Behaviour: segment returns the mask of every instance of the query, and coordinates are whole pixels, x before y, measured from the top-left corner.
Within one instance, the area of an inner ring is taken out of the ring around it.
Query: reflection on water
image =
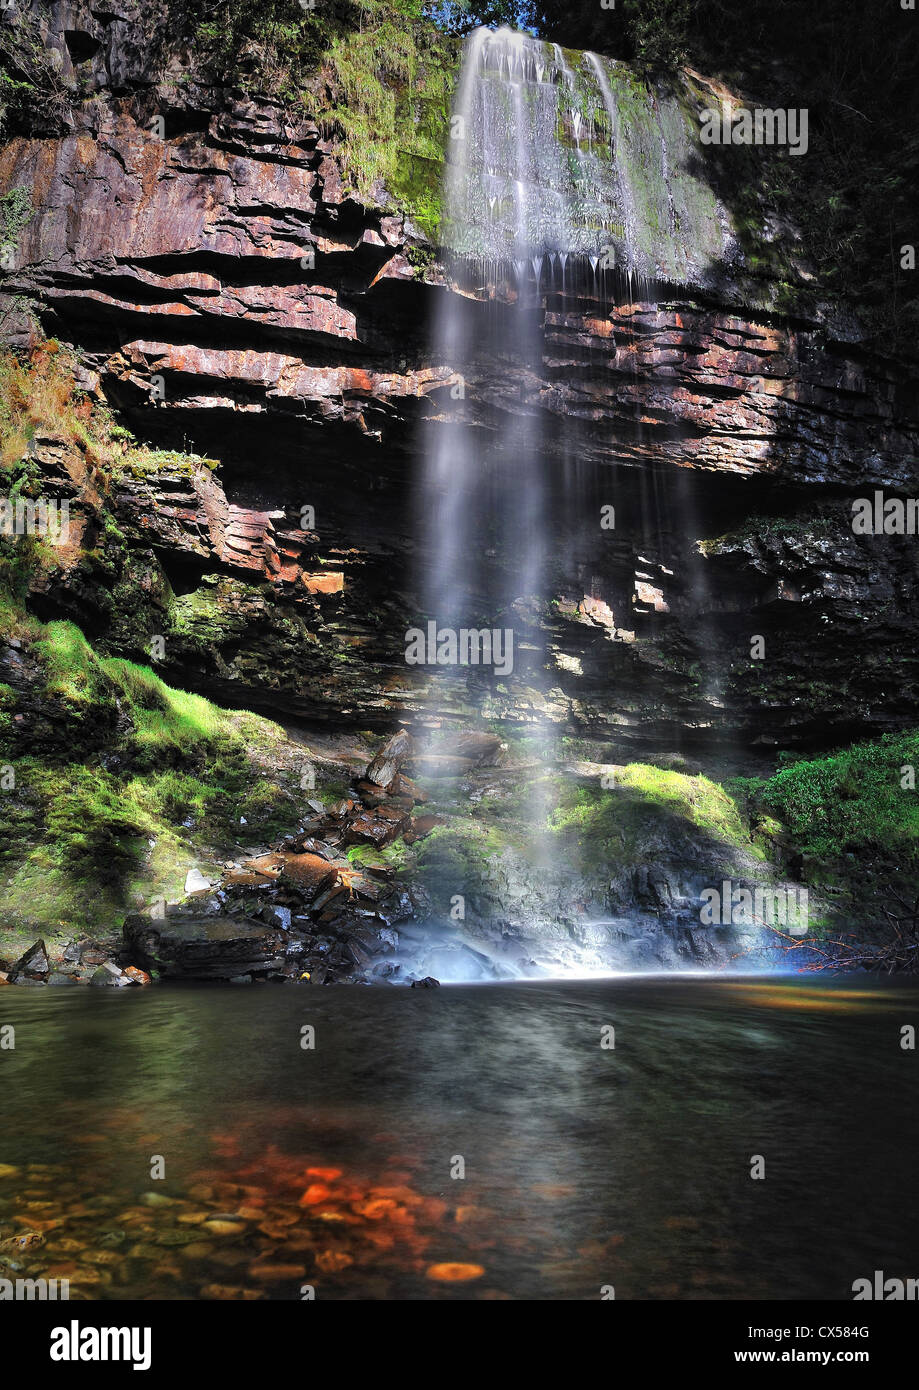
[[[900,1278],[919,1275],[919,1219],[911,1196],[919,1128],[916,1053],[900,1049],[900,1027],[917,1021],[915,987],[758,977],[751,980],[652,978],[453,987],[429,992],[341,988],[159,989],[125,992],[3,990],[0,1023],[15,1025],[15,1050],[0,1052],[3,1111],[0,1175],[0,1277],[68,1277],[73,1297],[300,1298],[305,1284],[325,1298],[598,1298],[605,1284],[620,1298],[851,1298],[852,1281],[880,1269]],[[765,1181],[749,1177],[753,1155],[766,1159]],[[615,1027],[615,1049],[600,1047],[604,1026]],[[302,1048],[304,1024],[315,1028],[315,1049]],[[150,1179],[156,1154],[165,1162],[165,1180]]]

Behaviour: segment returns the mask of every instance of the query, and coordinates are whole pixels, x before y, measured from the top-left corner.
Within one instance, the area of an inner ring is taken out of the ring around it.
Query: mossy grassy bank
[[[244,711],[228,711],[189,691],[170,686],[149,666],[95,651],[80,628],[68,621],[40,622],[29,607],[31,590],[62,574],[61,565],[89,562],[92,552],[71,553],[36,535],[2,535],[0,539],[0,784],[0,956],[10,956],[40,932],[48,936],[116,930],[126,911],[159,898],[181,898],[187,870],[196,864],[206,869],[295,827],[311,794],[340,793],[344,782],[318,769],[317,793],[300,786],[307,753],[270,720]],[[107,408],[76,390],[71,355],[49,339],[26,362],[11,353],[0,354],[0,493],[10,498],[39,496],[46,485],[32,450],[38,440],[59,451],[68,491],[95,524],[82,538],[104,535],[108,547],[124,544],[108,502],[112,486],[120,476],[142,477],[217,467],[216,460],[140,447]]]
[[[186,873],[194,864],[215,865],[244,846],[258,845],[297,823],[306,794],[298,786],[303,755],[273,722],[246,712],[222,710],[200,696],[168,686],[148,667],[95,654],[79,629],[67,622],[40,623],[15,608],[8,595],[4,611],[4,636],[12,616],[17,655],[30,664],[29,691],[0,684],[0,759],[4,766],[4,789],[0,797],[0,873],[3,883],[3,929],[47,932],[104,931],[115,927],[126,910],[162,897],[181,898]]]
[[[223,710],[197,695],[168,686],[149,668],[95,654],[81,632],[70,623],[41,624],[21,613],[14,626],[20,650],[40,671],[40,695],[59,741],[46,753],[33,745],[22,754],[15,719],[23,700],[11,685],[0,687],[0,755],[7,783],[0,799],[0,855],[7,950],[33,934],[117,929],[124,911],[160,896],[179,898],[186,872],[193,864],[212,865],[296,828],[308,795],[338,796],[346,775],[308,792],[299,787],[304,751],[290,744],[279,726],[253,714]],[[906,895],[919,875],[919,820],[913,792],[901,787],[901,768],[919,765],[919,733],[909,733],[786,766],[769,779],[736,779],[725,786],[706,776],[635,763],[611,769],[614,781],[607,789],[558,769],[516,771],[480,797],[445,786],[424,809],[444,822],[411,848],[400,839],[382,851],[355,847],[349,857],[361,866],[384,865],[431,889],[437,910],[437,884],[463,885],[474,895],[492,892],[496,862],[525,862],[537,843],[546,863],[571,867],[581,884],[609,882],[649,860],[649,844],[667,852],[681,843],[721,847],[725,861],[755,858],[838,898],[840,910],[863,915],[867,934],[878,927],[887,894]],[[811,924],[832,931],[838,922]]]
[[[911,731],[780,766],[771,777],[725,780],[643,763],[607,766],[604,777],[561,765],[544,767],[525,762],[484,779],[490,783],[480,795],[443,785],[422,810],[440,815],[442,823],[412,848],[400,840],[383,850],[360,849],[351,853],[363,867],[388,865],[406,879],[431,891],[435,910],[446,913],[457,884],[484,902],[494,893],[497,866],[506,865],[513,876],[529,859],[571,875],[572,895],[587,893],[594,905],[602,902],[604,886],[625,879],[641,866],[660,867],[685,853],[688,863],[702,854],[712,869],[720,862],[725,873],[766,880],[773,876],[802,883],[812,889],[810,935],[815,938],[851,932],[867,943],[882,941],[891,929],[890,911],[908,928],[908,907],[919,892],[919,808],[912,770],[919,769],[919,731]]]
[[[919,807],[916,774],[919,763],[919,730],[910,730],[853,745],[816,758],[800,758],[783,766],[769,779],[735,779],[730,788],[746,817],[754,839],[796,878],[814,888],[829,908],[822,934],[832,939],[829,961],[851,958],[862,948],[868,948],[867,968],[915,970],[919,945]]]
[[[809,877],[855,874],[870,863],[895,865],[905,875],[919,871],[919,793],[916,789],[916,774],[919,767],[919,731],[912,730],[853,745],[814,759],[802,758],[782,766],[769,780],[737,779],[732,788],[759,833],[773,834],[777,825],[802,859]]]

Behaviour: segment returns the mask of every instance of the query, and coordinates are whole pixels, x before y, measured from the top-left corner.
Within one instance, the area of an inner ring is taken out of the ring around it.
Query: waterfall
[[[684,283],[704,283],[715,279],[734,253],[729,219],[702,173],[692,93],[678,81],[672,87],[650,90],[626,65],[588,53],[575,53],[505,28],[476,30],[467,40],[446,154],[445,245],[456,258],[476,264],[480,281],[513,261],[562,252],[571,257],[614,259],[620,269],[645,278]]]
[[[569,843],[559,864],[559,836],[549,830],[548,817],[559,801],[559,777],[568,764],[557,741],[570,653],[553,650],[553,601],[579,586],[575,597],[627,632],[654,601],[655,584],[671,574],[669,493],[645,448],[645,335],[654,331],[654,299],[669,283],[703,284],[722,275],[730,256],[729,221],[697,171],[701,168],[686,91],[649,89],[623,65],[510,31],[478,29],[467,40],[453,107],[445,163],[442,265],[433,329],[435,383],[429,387],[416,501],[418,619],[406,637],[406,660],[428,667],[419,686],[420,724],[430,727],[435,756],[439,738],[479,720],[515,725],[513,794],[528,825],[525,854],[535,902],[551,902],[560,882],[578,880],[578,850]],[[590,457],[589,437],[559,412],[550,360],[580,316],[608,316],[618,304],[612,388],[620,392],[623,414],[634,404],[634,443],[620,465],[601,469]],[[634,469],[622,493],[630,529],[607,543],[599,539],[601,504],[621,502],[617,482]],[[618,558],[590,565],[606,543]],[[584,532],[594,516],[598,535]]]
[[[732,253],[727,219],[701,176],[688,96],[679,90],[651,91],[623,64],[569,51],[504,27],[494,32],[480,27],[466,42],[447,146],[444,197],[444,250],[452,292],[442,294],[434,331],[435,359],[451,372],[450,385],[435,392],[435,437],[426,452],[419,506],[419,532],[427,558],[421,592],[428,617],[453,626],[474,627],[544,597],[548,526],[543,403],[539,398],[546,296],[566,298],[583,292],[602,300],[618,282],[649,295],[656,281],[702,282],[717,276]],[[471,381],[479,398],[487,393],[491,424],[483,421],[482,400],[470,397]]]
[[[448,248],[459,257],[468,257],[487,264],[544,256],[547,252],[597,253],[601,229],[616,226],[615,182],[610,178],[608,163],[587,145],[586,131],[592,124],[583,73],[575,74],[558,48],[506,29],[493,32],[479,29],[468,40],[455,104],[452,137],[448,143],[445,216]]]
[[[542,409],[538,394],[542,354],[543,292],[555,273],[557,252],[587,251],[582,212],[590,176],[574,152],[573,77],[549,47],[517,32],[478,30],[469,38],[455,100],[445,186],[446,257],[455,292],[444,294],[434,328],[434,355],[451,373],[450,384],[438,392],[435,437],[426,454],[421,487],[419,523],[426,558],[421,591],[426,617],[449,629],[499,629],[512,635],[515,678],[521,676],[521,658],[530,668],[525,677],[540,686],[544,657],[533,638],[546,594],[547,526]],[[485,376],[498,427],[484,425],[468,387]]]
[[[732,254],[729,221],[703,178],[687,89],[651,90],[624,65],[504,29],[478,29],[467,39],[446,148],[443,236],[446,279],[434,321],[434,353],[444,378],[429,394],[427,437],[417,499],[422,627],[429,632],[505,634],[514,658],[498,674],[518,713],[545,743],[544,713],[551,686],[542,619],[550,596],[553,523],[565,524],[565,506],[551,500],[549,467],[565,468],[574,446],[543,397],[546,315],[617,295],[653,299],[656,286],[670,282],[705,284],[721,275]],[[425,658],[442,669],[429,673],[427,713],[496,712],[488,673],[463,670],[463,665],[490,665],[485,651],[464,662],[461,637],[442,656]],[[642,479],[644,535],[661,536],[657,478]],[[642,430],[636,380],[636,429]],[[634,344],[623,360],[637,362]]]

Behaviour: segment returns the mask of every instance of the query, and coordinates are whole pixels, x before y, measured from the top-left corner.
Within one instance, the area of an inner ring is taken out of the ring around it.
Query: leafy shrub
[[[885,736],[879,741],[862,743],[822,758],[799,761],[778,771],[763,787],[759,799],[761,805],[774,813],[804,852],[820,857],[836,858],[843,852],[872,851],[915,854],[919,832],[919,792],[901,787],[901,767],[919,768],[919,732]]]

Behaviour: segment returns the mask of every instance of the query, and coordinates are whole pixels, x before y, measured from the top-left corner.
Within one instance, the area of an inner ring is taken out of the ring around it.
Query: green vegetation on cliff
[[[802,759],[780,769],[774,776],[760,786],[756,799],[764,809],[779,819],[801,852],[824,861],[836,860],[844,855],[887,854],[910,860],[919,860],[919,794],[916,775],[919,770],[919,731],[910,731],[855,745],[816,759]]]
[[[296,776],[299,759],[276,724],[247,712],[222,710],[201,697],[166,685],[151,669],[121,659],[98,657],[77,627],[67,622],[40,623],[20,610],[11,623],[15,602],[6,594],[4,627],[7,636],[13,628],[22,659],[37,666],[26,689],[0,688],[0,759],[15,781],[0,794],[0,870],[5,874],[4,909],[7,927],[19,919],[37,928],[108,926],[136,900],[180,896],[186,872],[198,859],[231,852],[236,841],[257,842],[290,827],[301,812]]]
[[[89,502],[97,502],[107,491],[112,481],[124,472],[136,477],[165,469],[187,473],[202,466],[214,469],[218,461],[193,454],[140,446],[128,429],[118,423],[108,407],[78,390],[75,383],[76,360],[71,352],[61,347],[55,339],[45,339],[27,360],[8,350],[0,350],[0,472],[7,472],[7,488],[14,479],[27,494],[30,471],[30,454],[37,436],[45,434],[64,446],[77,466],[70,466],[71,481],[81,487]]]
[[[258,843],[295,823],[304,799],[298,781],[302,756],[277,725],[252,713],[223,710],[196,694],[169,686],[149,667],[97,653],[79,628],[69,621],[41,622],[28,608],[30,589],[63,576],[62,561],[91,558],[82,552],[72,555],[38,535],[0,535],[0,765],[0,871],[4,880],[2,929],[20,924],[29,931],[111,928],[135,901],[180,896],[188,867],[232,852],[237,841]],[[107,489],[119,470],[194,469],[204,462],[194,456],[163,454],[137,447],[106,409],[75,392],[71,359],[51,340],[26,363],[8,353],[0,357],[0,473],[4,497],[29,497],[40,484],[29,448],[45,431],[62,450],[69,482],[114,545],[121,535],[108,507]]]
[[[626,838],[638,825],[646,832],[650,816],[683,823],[726,845],[744,845],[748,837],[734,801],[719,784],[702,775],[692,776],[647,764],[632,763],[616,768],[610,789],[564,785],[557,805],[548,818],[548,828],[560,839],[560,851],[566,841],[576,840],[578,852],[597,862],[621,857]]]
[[[295,0],[238,0],[232,5],[197,4],[188,5],[197,60],[204,72],[231,78],[250,90],[263,90],[304,110],[340,141],[341,166],[361,197],[378,196],[381,186],[407,210],[421,230],[433,240],[439,224],[441,170],[459,54],[457,45],[442,29],[425,19],[421,0],[336,0],[306,9]]]
[[[46,44],[39,12],[25,12],[17,6],[3,5],[3,22],[0,26],[0,138],[22,133],[36,136],[59,135],[64,129],[69,96],[62,77],[57,53]]]
[[[919,792],[915,778],[919,763],[919,730],[911,730],[852,745],[819,757],[787,762],[769,779],[736,779],[729,787],[748,816],[754,838],[796,878],[819,890],[832,906],[825,926],[831,943],[827,962],[885,970],[915,970],[919,951]]]

